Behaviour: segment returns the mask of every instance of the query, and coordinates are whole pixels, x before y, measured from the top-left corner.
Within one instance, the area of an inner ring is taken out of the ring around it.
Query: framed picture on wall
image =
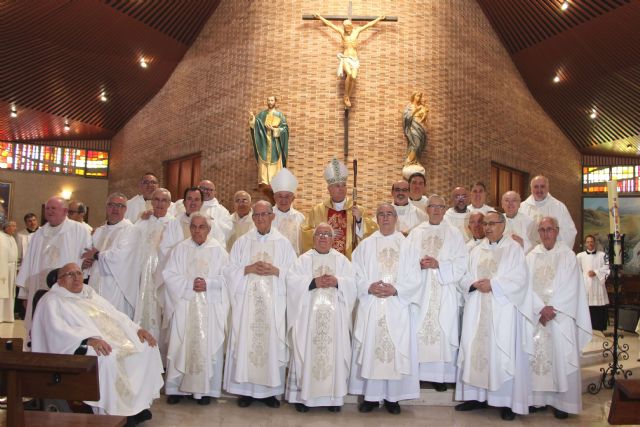
[[[630,274],[640,274],[640,197],[631,196],[627,197],[623,196],[619,198],[620,202],[619,210],[621,231],[625,236],[625,245],[624,272]],[[608,197],[583,197],[583,241],[585,236],[591,234],[596,238],[597,248],[604,251],[608,244],[609,222]]]
[[[9,182],[0,182],[0,204],[4,210],[5,215],[7,218],[11,218],[11,202],[13,183]]]

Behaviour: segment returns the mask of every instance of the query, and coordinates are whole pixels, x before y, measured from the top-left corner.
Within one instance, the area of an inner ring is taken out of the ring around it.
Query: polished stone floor
[[[382,408],[367,414],[360,414],[355,403],[346,404],[340,413],[330,413],[324,409],[318,408],[304,414],[297,413],[293,406],[285,403],[278,409],[269,408],[259,402],[254,402],[249,408],[239,408],[234,397],[224,397],[214,401],[208,406],[200,406],[191,400],[184,400],[176,405],[167,405],[163,396],[152,405],[153,419],[142,425],[152,427],[177,426],[185,427],[196,426],[303,426],[308,427],[337,426],[364,427],[391,426],[397,427],[442,425],[447,426],[469,426],[478,427],[506,423],[515,426],[545,426],[560,425],[603,426],[607,424],[611,395],[611,390],[602,390],[598,395],[592,395],[587,393],[583,394],[583,412],[578,416],[571,416],[566,420],[558,420],[553,417],[553,411],[549,410],[525,416],[518,416],[511,423],[501,420],[499,410],[492,408],[464,413],[454,411],[451,391],[443,394],[432,391],[423,394],[423,398],[428,401],[435,395],[434,406],[425,406],[406,404],[402,406],[402,413],[398,415],[390,415]],[[629,360],[624,362],[626,368],[630,368],[636,371],[632,378],[640,378],[638,355],[640,343],[636,334],[626,333],[622,342],[630,345]],[[14,324],[0,324],[0,336],[22,336],[22,321]],[[599,368],[605,365],[597,363],[582,369],[585,382],[597,380]],[[602,337],[596,335],[590,351],[594,354],[600,352]],[[4,415],[0,410],[0,427],[5,425]]]

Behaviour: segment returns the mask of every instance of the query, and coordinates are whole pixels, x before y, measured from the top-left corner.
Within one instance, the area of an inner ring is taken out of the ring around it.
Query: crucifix
[[[332,15],[323,17],[318,14],[308,15],[303,15],[303,20],[311,20],[316,19],[321,20],[324,24],[340,34],[342,41],[343,52],[338,54],[339,63],[338,70],[338,76],[345,78],[344,92],[343,99],[345,115],[344,126],[344,156],[346,162],[348,154],[348,124],[349,110],[351,107],[351,101],[350,97],[354,88],[358,72],[360,65],[357,52],[358,37],[361,32],[373,26],[381,21],[392,21],[397,22],[398,17],[374,16],[352,16],[352,0],[349,1],[348,15]],[[360,27],[354,27],[352,21],[366,21],[367,23]],[[341,29],[330,21],[344,21]]]

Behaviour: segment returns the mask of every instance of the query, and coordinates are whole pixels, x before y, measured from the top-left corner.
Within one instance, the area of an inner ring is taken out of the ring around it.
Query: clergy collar
[[[285,211],[280,210],[276,205],[275,208],[274,206],[275,210],[276,211],[280,213],[285,214],[286,214],[290,212],[291,212],[291,208],[290,206],[289,210]]]
[[[409,195],[409,200],[416,202],[418,202],[422,200],[424,196],[421,196],[417,199],[415,199],[410,196]]]
[[[595,255],[597,251],[598,250],[594,250],[593,252],[591,252],[587,250],[585,252],[589,255]]]
[[[467,208],[466,206],[464,211],[459,211],[455,206],[452,208],[455,213],[461,214],[465,213],[469,213],[469,211],[468,206]]]
[[[500,237],[501,238],[494,242],[492,242],[488,239],[487,239],[489,246],[497,245],[501,242],[504,237],[504,235]]]
[[[409,206],[410,204],[408,200],[407,203],[403,205],[399,205],[394,202],[393,206],[395,207],[399,207],[403,208]]]
[[[260,233],[257,229],[257,227],[255,230],[258,240],[264,240],[268,238],[271,235],[273,228],[272,226],[267,233],[263,234]]]
[[[444,220],[439,223],[437,224],[434,224],[429,221],[428,222],[429,225],[432,226],[437,226],[435,227],[442,225]]]
[[[347,199],[346,198],[342,200],[344,201],[336,202],[332,200],[331,200],[334,210],[339,211],[340,211],[344,210]]]
[[[33,230],[29,230],[28,228],[26,229],[29,234],[36,232],[39,228],[38,226],[37,228]]]

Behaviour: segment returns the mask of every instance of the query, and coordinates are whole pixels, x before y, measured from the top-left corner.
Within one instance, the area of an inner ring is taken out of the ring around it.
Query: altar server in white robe
[[[15,294],[16,286],[15,282],[17,270],[18,254],[18,249],[16,241],[13,236],[0,231],[0,322],[14,322],[14,314]]]
[[[152,172],[146,172],[141,178],[139,182],[139,194],[128,200],[127,209],[125,216],[131,223],[135,223],[144,213],[152,210],[151,199],[154,192],[158,187],[159,182],[157,177]]]
[[[98,414],[129,416],[128,425],[133,425],[151,418],[150,407],[154,399],[158,398],[162,384],[162,364],[155,338],[147,331],[141,328],[99,295],[91,287],[83,285],[83,274],[78,265],[71,262],[58,270],[57,281],[38,303],[33,324],[33,351],[62,354],[84,354],[98,357],[100,401],[85,401]]]
[[[161,244],[161,250],[165,253],[184,240],[190,238],[190,215],[196,212],[201,212],[203,197],[202,191],[197,187],[189,187],[184,192],[184,196],[183,203],[185,207],[185,211],[180,213],[169,222],[166,228]],[[225,239],[224,235],[221,229],[215,225],[215,219],[212,218],[212,229],[208,238],[214,238],[222,245],[224,245]]]
[[[593,330],[603,331],[606,330],[608,321],[608,312],[607,307],[609,300],[606,285],[606,279],[610,273],[610,269],[608,264],[605,260],[605,253],[597,249],[594,235],[587,235],[585,239],[585,251],[578,253],[577,256],[578,265],[580,268],[585,287],[590,314],[592,327]]]
[[[229,302],[224,283],[223,270],[228,264],[228,256],[225,249],[214,239],[208,238],[211,227],[211,219],[203,213],[193,213],[190,217],[190,228],[191,238],[183,241],[173,248],[166,266],[163,271],[166,293],[166,315],[171,324],[167,358],[168,362],[165,389],[168,404],[177,404],[184,395],[193,395],[199,405],[208,405],[211,397],[219,397],[221,393],[226,323],[229,311]]]
[[[463,236],[466,243],[471,237],[468,228],[468,216],[470,212],[467,206],[468,198],[468,193],[465,187],[457,187],[452,191],[451,200],[451,206],[445,213],[444,218],[444,222],[457,228]]]
[[[487,195],[487,191],[486,186],[483,182],[478,181],[473,185],[471,186],[470,193],[470,202],[471,202],[468,206],[469,211],[474,212],[478,211],[484,214],[495,209],[486,204]]]
[[[280,404],[279,398],[284,391],[285,370],[288,358],[285,321],[286,301],[286,289],[285,278],[288,270],[295,260],[295,253],[288,239],[271,225],[274,219],[273,208],[268,201],[258,201],[253,205],[252,217],[256,227],[238,239],[234,245],[230,254],[230,263],[224,272],[232,309],[232,327],[229,336],[224,378],[224,387],[226,391],[239,395],[238,403],[239,407],[248,407],[254,399],[259,399],[269,407],[277,408]]]
[[[424,172],[424,167],[421,171],[417,171],[413,173],[409,176],[407,180],[409,184],[410,188],[409,195],[409,202],[420,210],[425,211],[428,203],[427,197],[424,194],[426,186],[426,178]]]
[[[162,318],[162,312],[164,305],[164,290],[162,272],[166,263],[168,253],[161,250],[160,244],[169,221],[174,218],[167,213],[171,202],[171,194],[167,189],[159,188],[153,193],[151,200],[153,212],[148,218],[138,220],[135,227],[139,234],[139,245],[141,269],[139,293],[134,316],[134,320],[151,333],[158,340],[161,355],[166,356],[165,333]]]
[[[301,225],[305,219],[304,215],[292,207],[298,183],[294,175],[286,168],[281,168],[271,180],[271,186],[274,193],[274,197],[276,205],[274,209],[275,218],[273,224],[274,227],[290,241],[297,256],[299,256],[302,248],[301,237]]]
[[[417,206],[409,202],[409,183],[403,180],[392,183],[391,193],[393,200],[393,205],[397,215],[396,230],[400,232],[405,236],[414,228],[427,220],[427,215],[425,209]]]
[[[384,203],[379,205],[376,214],[379,230],[361,242],[353,253],[352,262],[355,271],[359,302],[353,336],[353,349],[349,390],[350,394],[363,395],[364,399],[359,406],[359,412],[370,412],[382,402],[389,413],[399,414],[401,410],[398,401],[419,398],[420,390],[414,316],[418,308],[420,288],[420,269],[418,263],[404,263],[401,251],[405,237],[396,230],[397,214],[392,204]]]
[[[470,233],[471,237],[466,243],[466,246],[469,252],[474,248],[480,244],[481,244],[485,237],[483,222],[484,222],[484,214],[480,211],[475,211],[470,213],[468,219],[468,229]]]
[[[111,193],[107,200],[106,207],[107,223],[97,228],[92,236],[92,246],[83,253],[82,269],[89,269],[89,285],[101,296],[106,299],[115,307],[133,319],[139,292],[141,264],[140,265],[139,232],[129,220],[125,219],[125,214],[127,207],[127,198],[123,193]]]
[[[227,243],[227,249],[230,253],[235,242],[246,233],[255,228],[252,215],[251,206],[251,195],[245,191],[237,191],[234,195],[234,211],[231,215],[232,227],[232,231]]]
[[[286,397],[287,401],[295,404],[297,412],[307,412],[310,407],[324,406],[331,412],[339,412],[347,394],[351,360],[351,344],[352,312],[357,294],[354,273],[350,262],[345,256],[333,249],[333,230],[329,224],[321,223],[314,229],[313,240],[313,248],[302,254],[288,272],[287,279],[287,303],[288,335],[291,340],[291,359]]]
[[[459,285],[466,298],[458,364],[459,370],[454,399],[466,401],[454,407],[458,411],[467,411],[492,406],[501,408],[501,417],[505,420],[513,420],[516,414],[528,414],[530,386],[529,379],[529,356],[533,351],[533,324],[532,294],[527,278],[527,268],[523,250],[517,242],[504,236],[505,216],[493,211],[485,215],[485,241],[472,250],[470,256],[468,273]]]
[[[564,243],[571,249],[573,248],[577,231],[573,220],[565,204],[551,195],[549,192],[549,181],[547,177],[539,175],[531,180],[530,184],[531,194],[520,206],[520,211],[526,214],[537,224],[544,216],[551,216],[556,218],[559,222],[560,232],[558,239]],[[533,245],[540,243],[540,239],[536,228],[533,226],[533,230],[530,234],[530,239]]]
[[[226,243],[232,232],[232,228],[233,226],[230,213],[224,206],[220,204],[216,197],[216,189],[214,183],[209,180],[203,180],[199,182],[198,187],[201,190],[203,198],[203,202],[200,211],[204,213],[213,219],[213,226],[212,230],[222,246],[226,248]],[[222,236],[222,242],[220,239]]]
[[[506,219],[505,236],[510,237],[520,244],[524,251],[525,255],[529,253],[531,249],[535,246],[532,242],[530,237],[533,233],[537,233],[537,225],[533,219],[523,212],[519,211],[521,204],[521,198],[518,192],[512,191],[507,191],[502,195],[501,202],[501,206],[504,211]]]
[[[86,228],[77,222],[67,219],[67,202],[60,197],[54,196],[47,200],[45,207],[45,218],[48,222],[35,232],[29,244],[26,257],[22,261],[21,267],[16,280],[19,291],[18,298],[26,301],[25,327],[28,334],[31,328],[33,296],[40,289],[48,289],[46,283],[46,276],[52,270],[70,262],[81,264],[81,256],[86,248],[91,247],[91,237]]]
[[[537,226],[542,243],[536,246],[527,256],[530,285],[533,290],[533,311],[540,320],[535,323],[534,336],[534,352],[530,360],[533,399],[531,404],[536,407],[550,405],[554,408],[554,417],[561,419],[567,418],[568,413],[577,414],[582,410],[581,351],[592,339],[592,331],[585,289],[576,257],[572,250],[557,240],[559,229],[557,220],[552,217],[544,217]]]
[[[456,379],[456,361],[459,344],[459,314],[461,297],[457,285],[466,272],[468,261],[468,253],[462,236],[456,228],[444,222],[443,218],[446,207],[444,199],[437,195],[431,195],[427,207],[428,221],[417,227],[408,235],[406,243],[409,247],[406,253],[410,258],[409,262],[420,267],[421,294],[419,303],[420,307],[416,325],[419,365],[419,376],[421,381],[429,381],[437,391],[446,391],[446,383],[453,383]]]

